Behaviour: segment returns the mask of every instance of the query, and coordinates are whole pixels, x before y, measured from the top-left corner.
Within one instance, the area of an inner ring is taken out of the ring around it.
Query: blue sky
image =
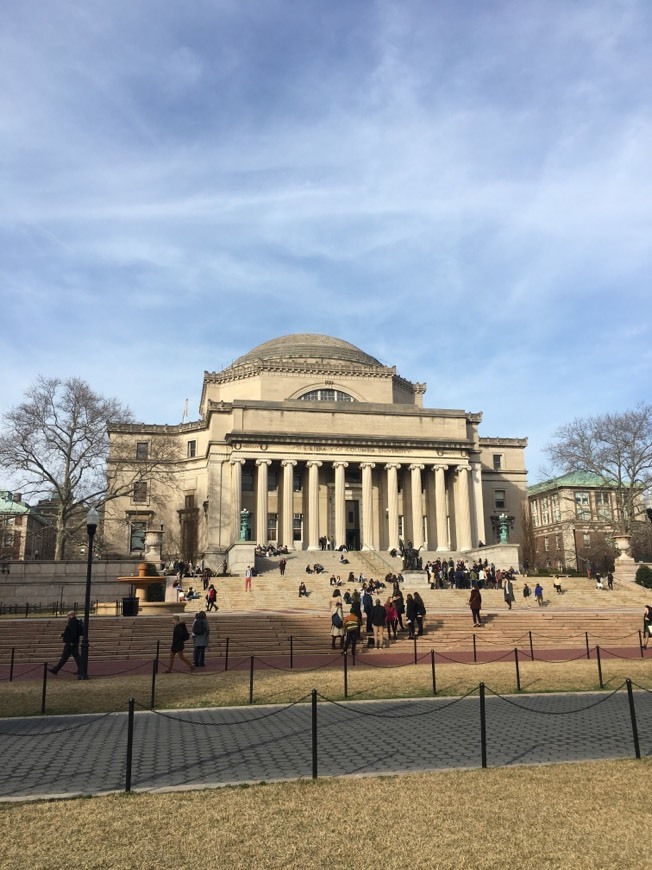
[[[427,381],[426,406],[484,411],[483,436],[529,437],[527,463],[532,484],[544,462],[542,448],[557,426],[578,416],[623,410],[651,397],[652,145],[652,5],[646,0],[390,0],[196,0],[186,3],[151,0],[4,0],[0,14],[0,164],[1,412],[16,404],[37,375],[82,376],[99,392],[120,398],[146,423],[180,423],[185,398],[195,419],[204,370],[216,371],[261,342],[292,332],[326,333],[352,342],[412,380]]]

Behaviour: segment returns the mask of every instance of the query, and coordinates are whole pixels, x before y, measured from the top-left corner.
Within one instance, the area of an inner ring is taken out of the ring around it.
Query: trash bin
[[[126,617],[138,616],[139,604],[139,597],[128,596],[130,597],[122,597],[122,615]]]

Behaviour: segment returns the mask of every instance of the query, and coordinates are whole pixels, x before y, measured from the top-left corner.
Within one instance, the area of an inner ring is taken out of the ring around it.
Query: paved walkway
[[[295,705],[156,712],[142,710],[135,714],[131,788],[161,790],[310,777],[312,773],[312,709],[308,699]],[[317,707],[318,776],[388,774],[481,766],[480,703],[477,693],[466,698],[334,703],[321,699]],[[0,750],[3,762],[0,772],[0,800],[98,794],[125,788],[128,722],[126,712],[118,714],[0,720]],[[493,766],[634,757],[634,747],[627,692],[623,689],[615,693],[601,693],[499,697],[486,693],[487,764]],[[652,692],[634,692],[641,755],[652,757]]]

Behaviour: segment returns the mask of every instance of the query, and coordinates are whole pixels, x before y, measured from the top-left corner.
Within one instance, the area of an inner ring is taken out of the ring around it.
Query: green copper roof
[[[601,487],[610,486],[609,482],[599,475],[588,472],[576,471],[528,487],[528,494],[531,495],[550,490],[567,487]]]

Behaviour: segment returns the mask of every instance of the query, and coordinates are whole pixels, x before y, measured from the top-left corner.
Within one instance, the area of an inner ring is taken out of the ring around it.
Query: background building
[[[348,342],[322,335],[299,334],[281,337],[260,345],[220,372],[205,372],[198,421],[177,426],[122,425],[110,427],[109,473],[119,482],[127,463],[144,462],[165,445],[175,444],[176,458],[164,483],[156,477],[134,486],[129,496],[107,502],[103,532],[107,551],[121,556],[142,553],[146,530],[164,528],[164,554],[216,566],[239,539],[284,545],[291,549],[320,549],[321,538],[329,538],[335,547],[393,550],[402,539],[436,554],[466,553],[498,540],[497,516],[505,512],[513,522],[512,544],[520,539],[520,504],[526,499],[525,438],[480,438],[481,413],[422,407],[426,385],[405,380],[397,372]]]
[[[54,553],[54,530],[44,516],[35,509],[23,502],[21,494],[5,490],[0,492],[0,562],[53,559]]]

